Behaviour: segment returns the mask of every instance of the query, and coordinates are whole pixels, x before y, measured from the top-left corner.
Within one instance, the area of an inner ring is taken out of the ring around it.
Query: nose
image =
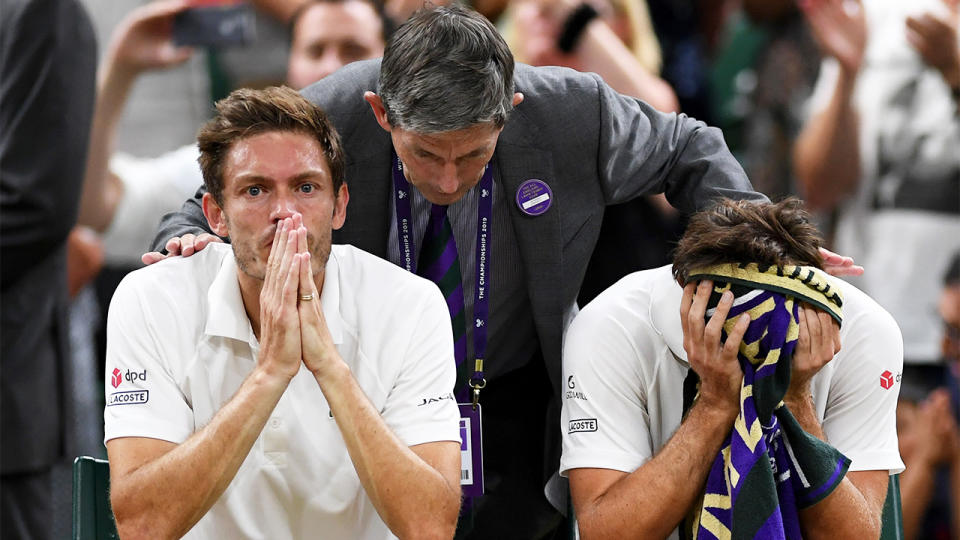
[[[271,220],[275,223],[287,218],[292,217],[294,213],[298,211],[295,199],[292,194],[285,190],[280,190],[274,195],[273,206],[271,213]]]
[[[318,62],[317,67],[317,80],[324,78],[346,64],[340,57],[338,53],[330,46],[324,53]]]
[[[459,189],[459,182],[456,164],[453,162],[447,162],[442,168],[442,173],[439,177],[437,183],[437,190],[445,194],[453,194]]]

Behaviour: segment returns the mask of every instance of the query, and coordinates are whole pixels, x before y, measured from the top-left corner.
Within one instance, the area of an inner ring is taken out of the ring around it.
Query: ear
[[[391,132],[392,128],[387,119],[387,114],[381,98],[373,92],[369,91],[364,93],[364,99],[367,101],[371,108],[379,125],[387,132]]]
[[[522,93],[516,92],[513,97],[513,101],[512,103],[514,107],[518,106],[524,100],[524,96]]]
[[[332,222],[332,230],[339,230],[344,225],[346,217],[346,210],[349,199],[349,194],[346,182],[341,184],[335,200],[335,204]]]
[[[202,202],[202,209],[212,231],[219,236],[228,236],[228,229],[226,221],[226,217],[221,207],[220,207],[211,193],[208,192],[203,195]]]

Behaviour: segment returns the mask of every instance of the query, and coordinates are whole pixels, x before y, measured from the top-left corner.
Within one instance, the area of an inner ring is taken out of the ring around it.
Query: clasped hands
[[[680,312],[684,346],[690,366],[700,377],[699,401],[714,410],[725,413],[731,420],[738,415],[740,407],[740,390],[743,374],[737,358],[739,348],[750,322],[750,314],[742,313],[729,331],[726,341],[722,340],[722,329],[733,304],[734,296],[729,290],[724,293],[709,321],[705,321],[707,305],[713,286],[712,280],[705,280],[698,283],[689,283],[684,287]],[[799,337],[792,359],[791,383],[783,400],[788,404],[799,403],[810,398],[810,381],[834,356],[840,349],[839,326],[826,312],[814,309],[802,303],[799,310]]]
[[[298,212],[291,217],[279,221],[266,265],[263,284],[260,294],[261,364],[271,372],[291,379],[298,372],[301,362],[318,378],[322,378],[339,363],[340,359],[327,326],[322,310],[319,293],[314,279],[307,239],[307,231]],[[301,296],[312,296],[312,300],[300,300]]]

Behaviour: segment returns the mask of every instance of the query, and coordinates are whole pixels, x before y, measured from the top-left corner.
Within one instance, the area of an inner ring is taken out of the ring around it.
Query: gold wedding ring
[[[310,294],[302,295],[300,295],[300,300],[303,301],[312,301],[313,299],[313,295],[311,292]]]

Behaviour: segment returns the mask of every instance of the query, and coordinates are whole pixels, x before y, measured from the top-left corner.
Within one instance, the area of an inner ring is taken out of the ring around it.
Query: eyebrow
[[[475,149],[467,153],[457,157],[456,159],[470,158],[477,157],[482,155],[486,152],[488,148],[487,146],[483,146]],[[438,157],[439,155],[429,150],[418,144],[414,148],[417,152],[431,156]]]
[[[261,181],[284,182],[297,182],[308,179],[327,176],[326,175],[325,171],[321,170],[310,169],[288,178],[284,180],[278,180],[271,177],[255,174],[239,174],[236,178],[237,181]]]

